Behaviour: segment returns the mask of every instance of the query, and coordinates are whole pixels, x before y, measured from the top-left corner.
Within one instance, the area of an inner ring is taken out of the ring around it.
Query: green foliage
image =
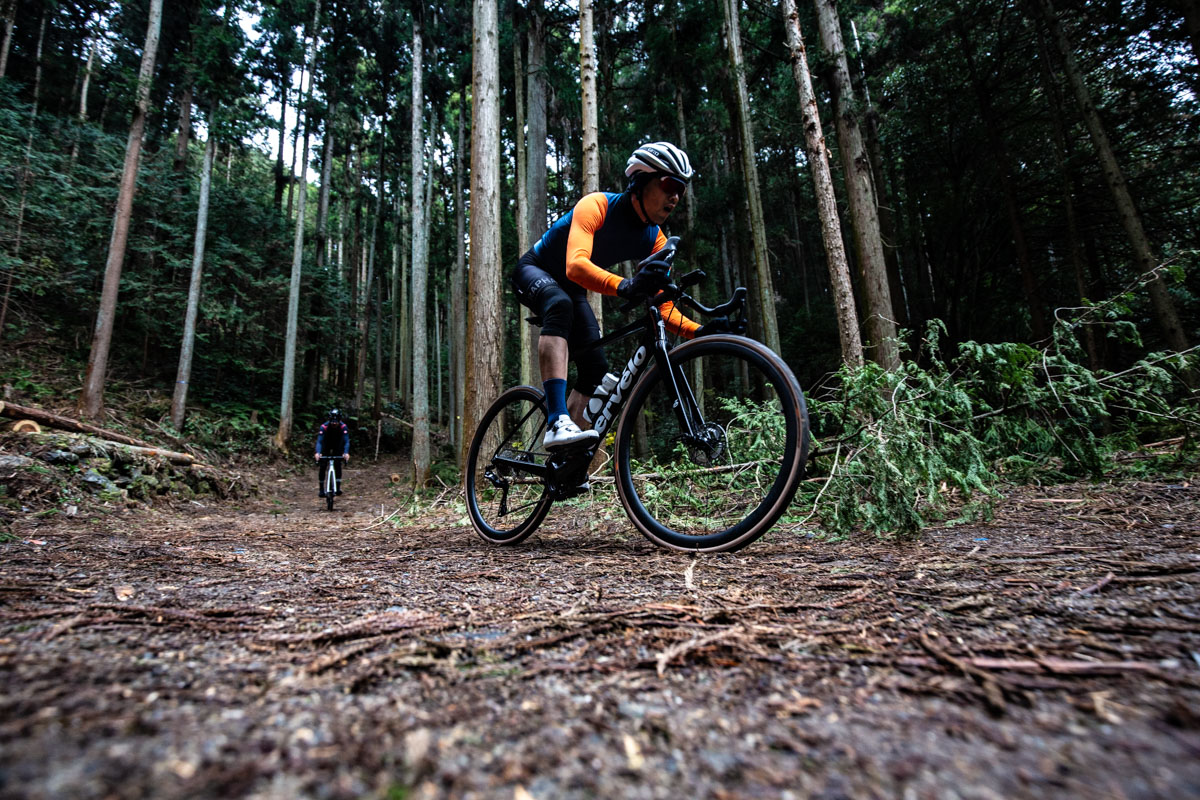
[[[1200,412],[1181,376],[1196,365],[1196,357],[1148,356],[1130,369],[1116,374],[1087,369],[1072,325],[1060,324],[1050,345],[1041,351],[1020,343],[963,343],[952,360],[944,360],[937,345],[945,327],[936,322],[928,326],[920,353],[891,373],[871,364],[838,372],[836,389],[809,400],[813,419],[824,425],[822,451],[812,471],[825,471],[826,480],[808,493],[825,528],[839,535],[862,528],[886,535],[907,536],[957,510],[961,520],[986,512],[1000,482],[1005,479],[1097,477],[1110,467],[1113,450],[1174,435],[1192,439],[1200,428]]]

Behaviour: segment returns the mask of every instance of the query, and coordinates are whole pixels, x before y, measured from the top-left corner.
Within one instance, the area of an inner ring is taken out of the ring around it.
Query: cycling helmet
[[[339,409],[333,407],[328,414],[328,420],[337,422],[341,420],[341,415]]]
[[[660,174],[676,178],[686,183],[693,177],[694,172],[687,155],[682,150],[667,142],[657,142],[643,145],[635,150],[628,160],[625,175],[634,180],[639,173]]]

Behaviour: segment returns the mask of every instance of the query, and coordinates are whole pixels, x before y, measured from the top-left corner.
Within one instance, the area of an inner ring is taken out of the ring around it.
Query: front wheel
[[[476,532],[485,540],[494,544],[515,545],[531,535],[545,517],[552,503],[546,476],[548,453],[541,444],[548,424],[543,392],[528,386],[517,386],[501,394],[485,412],[469,448],[466,466],[466,498],[469,515]]]
[[[654,543],[670,549],[697,552],[735,551],[759,538],[783,515],[796,490],[806,464],[809,430],[805,400],[795,377],[785,363],[765,345],[741,336],[719,335],[692,340],[669,352],[670,371],[657,364],[635,385],[616,434],[617,489],[623,505],[638,529]]]

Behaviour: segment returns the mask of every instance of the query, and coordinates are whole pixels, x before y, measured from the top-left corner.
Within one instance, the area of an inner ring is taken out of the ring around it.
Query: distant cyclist
[[[578,423],[587,400],[609,368],[603,352],[595,348],[576,359],[578,375],[568,401],[566,384],[568,361],[582,347],[600,338],[599,326],[587,299],[587,290],[625,299],[649,295],[668,284],[668,264],[647,263],[629,280],[607,270],[622,261],[643,261],[668,243],[660,228],[681,198],[694,173],[686,153],[668,142],[657,142],[638,147],[627,161],[628,188],[622,193],[597,192],[584,196],[569,213],[557,220],[532,248],[521,257],[510,280],[518,300],[542,318],[538,355],[548,411],[548,426],[543,445],[552,448],[593,440],[599,435],[593,430],[582,430]],[[699,327],[668,303],[659,309],[669,329],[687,338],[695,336]]]
[[[337,488],[336,495],[342,495],[341,485],[343,464],[348,462],[350,439],[347,425],[343,422],[340,412],[336,407],[329,411],[326,421],[319,428],[316,441],[315,458],[319,464],[319,497],[323,498],[327,495],[324,488],[326,472],[330,464],[334,464]],[[335,457],[332,461],[322,459],[322,455]]]

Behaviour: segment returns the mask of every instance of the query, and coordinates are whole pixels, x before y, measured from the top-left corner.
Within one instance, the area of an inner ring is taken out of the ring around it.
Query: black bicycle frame
[[[545,465],[501,455],[498,450],[493,457],[493,464],[506,466],[548,480],[552,490],[561,497],[569,496],[560,492],[586,480],[586,468],[601,445],[605,434],[619,417],[628,396],[651,357],[669,375],[676,402],[672,404],[686,438],[694,438],[705,425],[697,399],[678,368],[671,364],[669,354],[671,348],[663,321],[657,306],[669,300],[695,310],[708,317],[733,316],[734,332],[746,330],[745,308],[746,288],[738,287],[726,303],[710,309],[684,293],[684,289],[701,281],[706,276],[703,271],[697,270],[683,276],[649,304],[642,319],[634,321],[584,347],[581,353],[604,347],[639,333],[643,333],[643,340],[628,361],[617,383],[594,422],[592,427],[601,435],[585,450],[568,447],[552,452]],[[518,426],[519,430],[537,409],[531,409]],[[643,301],[630,301],[621,310],[626,311]],[[681,383],[688,391],[681,391]]]
[[[591,343],[579,352],[584,352],[605,347],[639,333],[644,334],[642,342],[628,360],[619,379],[592,426],[601,435],[586,449],[563,448],[562,454],[552,452],[545,465],[525,461],[497,453],[492,460],[494,464],[508,466],[516,470],[544,478],[555,478],[566,466],[581,465],[585,468],[601,445],[604,435],[618,418],[631,390],[653,356],[654,362],[662,366],[671,378],[671,385],[677,401],[674,405],[682,429],[693,436],[697,425],[703,426],[698,404],[690,389],[685,393],[680,392],[680,381],[669,359],[670,346],[665,327],[657,308],[649,307],[645,318],[633,322]],[[568,475],[563,482],[572,485],[579,482],[574,475]],[[522,426],[537,409],[531,409],[521,422]]]

